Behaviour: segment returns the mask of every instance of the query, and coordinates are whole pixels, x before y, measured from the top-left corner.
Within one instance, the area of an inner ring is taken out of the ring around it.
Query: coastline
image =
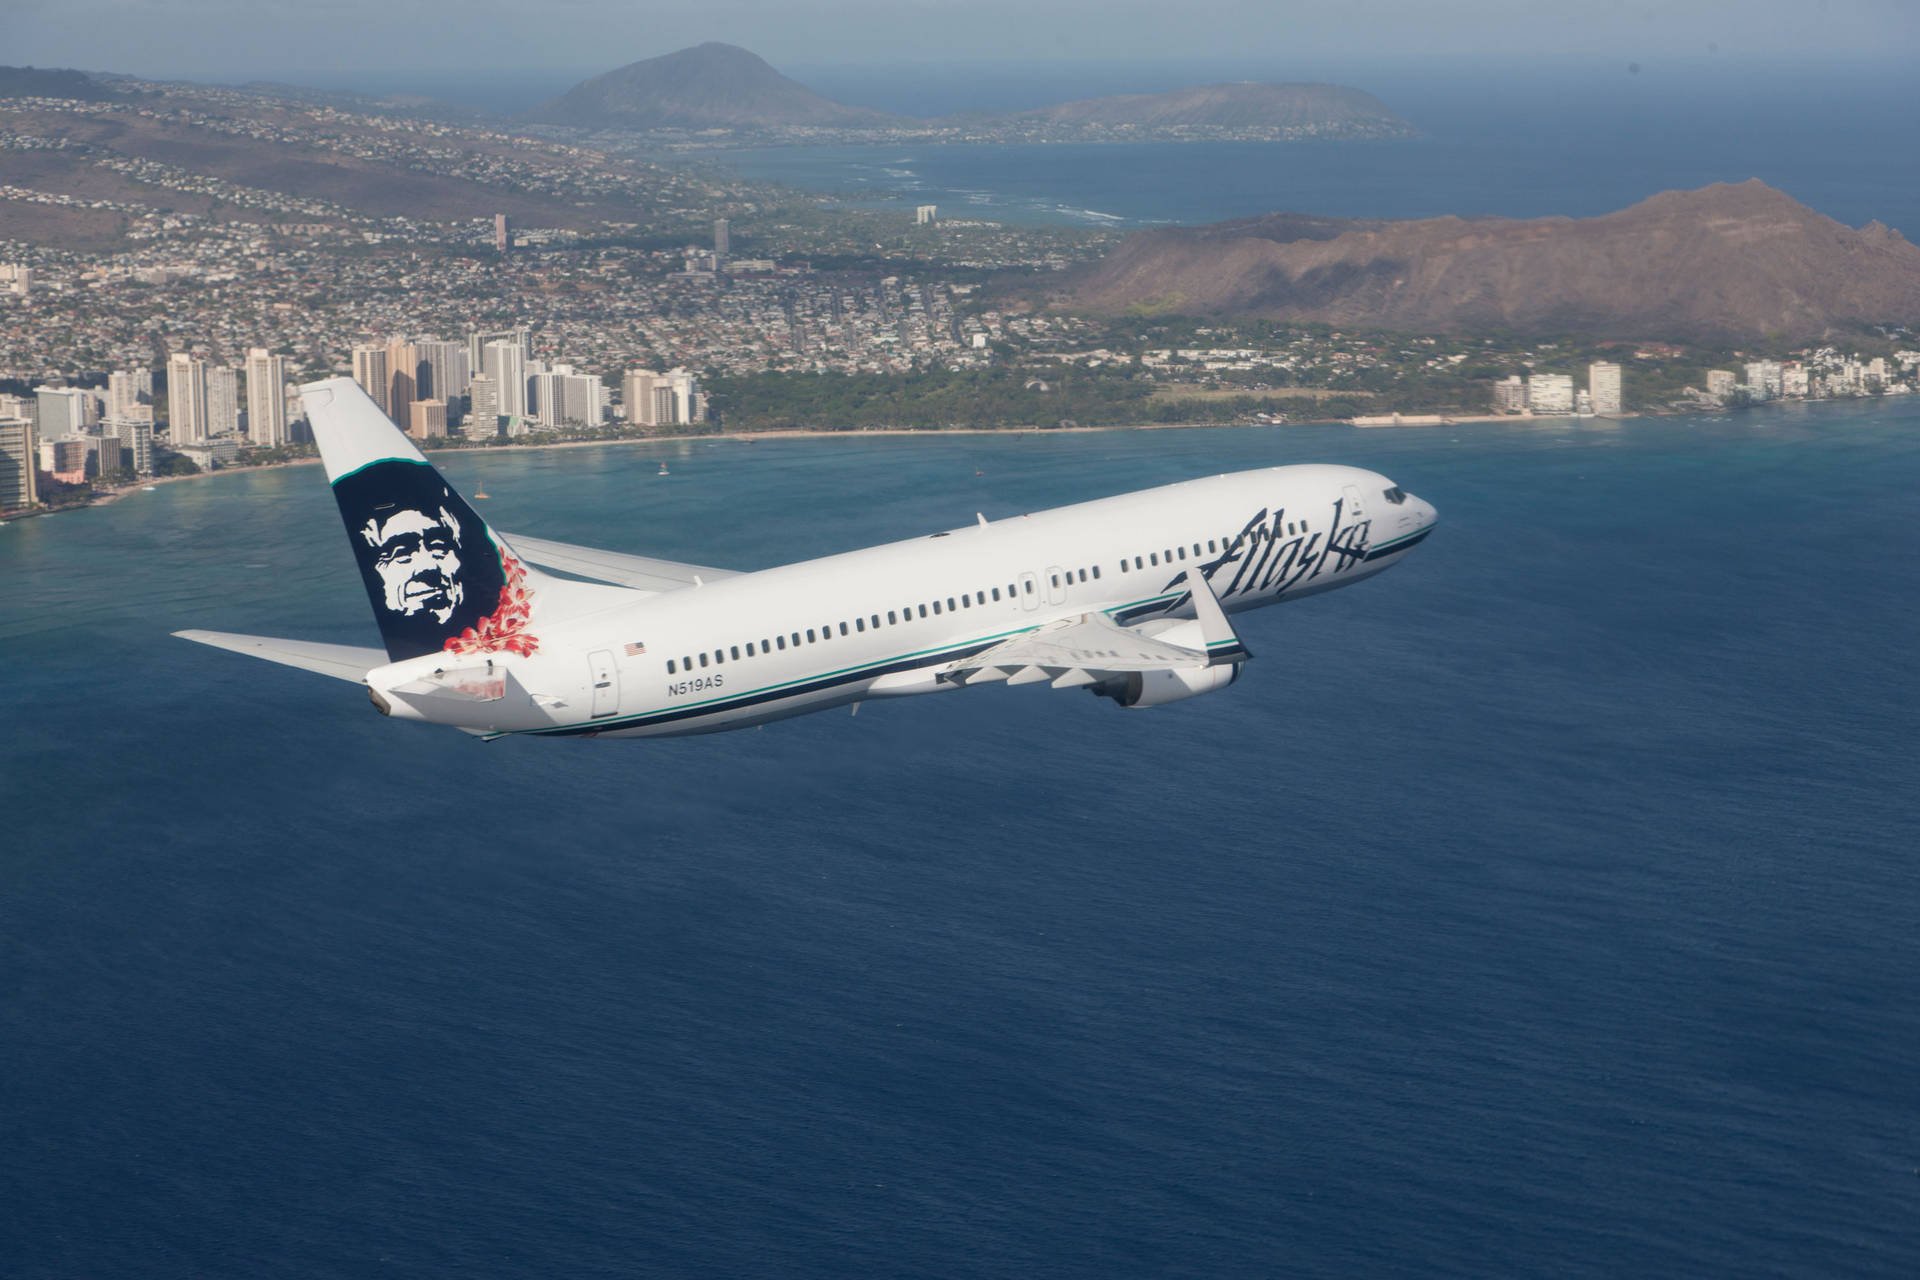
[[[684,435],[624,437],[600,440],[580,440],[421,449],[423,453],[446,455],[532,450],[552,450],[707,442],[897,436],[1053,435],[1104,432],[1167,431],[1264,426],[1344,426],[1360,431],[1392,425],[1415,429],[1468,425],[1599,422],[1614,423],[1637,419],[1676,416],[1678,412],[1640,411],[1605,415],[1547,415],[1500,413],[1461,415],[1404,415],[1415,418],[1433,417],[1439,420],[1392,424],[1376,422],[1358,423],[1348,419],[1317,419],[1275,424],[1224,422],[1143,423],[1061,427],[886,428],[836,431],[819,429],[755,431],[723,431]],[[323,461],[318,455],[265,464],[229,467],[183,475],[146,477],[134,484],[95,492],[88,502],[6,515],[6,523],[109,505],[149,487],[280,468],[316,465]],[[1834,403],[1854,403],[1850,398]]]

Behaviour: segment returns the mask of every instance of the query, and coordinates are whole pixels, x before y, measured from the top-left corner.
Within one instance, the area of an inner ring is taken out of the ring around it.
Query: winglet
[[[1200,567],[1190,565],[1185,574],[1209,660],[1209,665],[1243,661],[1253,656],[1238,637]]]

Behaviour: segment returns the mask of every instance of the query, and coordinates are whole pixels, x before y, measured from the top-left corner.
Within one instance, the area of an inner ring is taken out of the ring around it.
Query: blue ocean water
[[[1319,459],[1374,465],[1440,507],[1442,528],[1401,567],[1361,587],[1246,617],[1255,660],[1231,691],[1144,713],[1053,690],[989,688],[672,743],[496,741],[382,720],[354,687],[169,639],[188,626],[372,643],[373,629],[318,470],[215,476],[0,530],[0,813],[0,1268],[6,1275],[1223,1276],[1398,1274],[1910,1276],[1920,1269],[1920,878],[1915,794],[1920,404],[1893,400],[1689,419],[1357,431],[1337,427],[697,443],[444,457],[444,468],[503,528],[748,568],[1220,470]]]
[[[884,206],[940,205],[944,215],[1032,223],[1134,226],[1160,222],[1198,223],[1284,210],[1332,216],[1414,218],[1448,215],[1593,216],[1629,206],[1657,192],[1757,177],[1852,227],[1875,219],[1920,236],[1920,193],[1910,161],[1910,121],[1920,117],[1920,85],[1905,62],[1797,63],[1731,59],[1595,60],[1513,58],[1497,62],[1376,62],[1346,66],[1211,65],[1064,74],[1037,67],[993,76],[923,67],[895,77],[868,69],[822,69],[806,81],[843,100],[895,111],[1003,109],[1082,95],[1159,89],[1228,78],[1332,80],[1370,91],[1424,132],[1417,140],[1362,143],[1069,144],[763,148],[715,153],[744,174]]]

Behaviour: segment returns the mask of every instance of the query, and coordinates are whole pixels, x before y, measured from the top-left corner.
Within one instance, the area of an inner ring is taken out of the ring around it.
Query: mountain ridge
[[[1403,221],[1321,219],[1282,214],[1192,228],[1161,228],[1134,234],[1106,257],[1062,281],[1058,301],[1097,313],[1147,309],[1429,332],[1500,328],[1523,332],[1576,331],[1609,337],[1746,339],[1773,334],[1809,339],[1875,322],[1920,322],[1920,249],[1878,222],[1855,231],[1753,178],[1745,182],[1663,192],[1622,210],[1592,218],[1443,218]]]

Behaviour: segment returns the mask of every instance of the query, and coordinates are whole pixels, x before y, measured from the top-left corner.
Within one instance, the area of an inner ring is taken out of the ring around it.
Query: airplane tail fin
[[[302,386],[302,398],[390,659],[395,662],[433,652],[533,654],[540,644],[534,629],[536,602],[549,585],[563,585],[521,562],[352,378],[337,377]]]

